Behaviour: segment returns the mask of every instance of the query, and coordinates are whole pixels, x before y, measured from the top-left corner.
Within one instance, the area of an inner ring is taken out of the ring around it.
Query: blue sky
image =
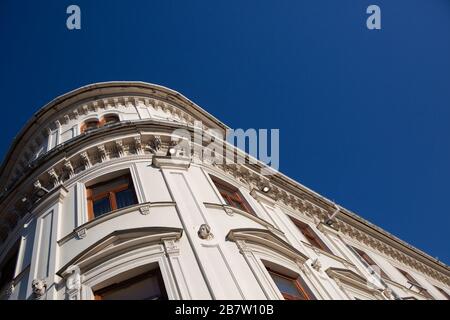
[[[450,2],[446,0],[369,0],[284,0],[146,1],[82,0],[26,1],[1,0],[0,5],[0,87],[3,122],[0,155],[4,155],[12,139],[33,113],[54,97],[88,83],[113,80],[140,80],[167,86],[182,93],[233,128],[280,128],[280,171],[443,261],[450,263],[449,211],[448,207],[450,172]],[[82,14],[82,30],[69,32],[66,27],[66,7],[71,4],[79,4]],[[379,4],[382,15],[382,30],[370,31],[365,27],[366,9],[369,4]]]

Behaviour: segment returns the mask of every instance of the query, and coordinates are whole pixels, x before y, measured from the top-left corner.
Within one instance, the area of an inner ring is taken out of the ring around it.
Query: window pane
[[[84,131],[93,130],[93,129],[97,129],[99,125],[99,122],[95,120],[93,120],[85,122],[84,127]]]
[[[101,183],[98,184],[92,187],[91,186],[92,192],[92,194],[94,197],[103,193],[112,191],[117,188],[130,185],[129,184],[129,177],[127,176],[121,176],[123,177],[116,178],[107,182]]]
[[[236,208],[240,209],[244,211],[247,211],[245,207],[241,202],[234,200],[232,200],[233,204],[231,205],[234,206]]]
[[[97,217],[102,215],[106,213],[111,211],[111,207],[109,197],[104,197],[93,202],[93,206],[94,216]]]
[[[104,123],[106,124],[110,124],[114,123],[119,122],[119,118],[117,116],[113,115],[109,115],[104,117]]]
[[[221,192],[221,194],[223,198],[227,205],[233,206],[233,205],[230,201],[227,195],[227,194]]]
[[[161,300],[166,299],[164,288],[160,288],[159,282],[160,282],[158,275],[153,275],[143,279],[139,279],[127,281],[124,283],[120,283],[109,290],[100,295],[102,300]]]
[[[248,204],[243,201],[240,192],[235,188],[231,186],[226,185],[222,182],[217,181],[213,178],[212,180],[220,193],[227,204],[227,205],[240,209],[249,213],[254,214],[249,207]]]
[[[317,248],[322,249],[322,247],[320,243],[317,239],[316,237],[311,230],[307,227],[300,230],[302,231],[302,232],[307,239],[309,243],[313,246]]]
[[[133,205],[137,203],[136,198],[134,192],[131,188],[125,190],[117,192],[116,195],[117,207],[118,209]]]
[[[286,294],[300,298],[304,298],[304,296],[298,289],[296,285],[294,280],[288,279],[271,272],[270,274],[272,277],[277,286],[281,293]]]

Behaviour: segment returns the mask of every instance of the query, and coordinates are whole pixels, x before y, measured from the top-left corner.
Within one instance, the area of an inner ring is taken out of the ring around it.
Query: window
[[[103,117],[100,124],[103,126],[104,125],[108,125],[119,122],[120,121],[118,116],[114,114],[104,115]]]
[[[267,268],[267,270],[281,293],[285,300],[314,300],[315,298],[306,285],[303,280],[299,277],[295,278],[290,276],[285,275]]]
[[[136,196],[130,175],[128,174],[114,179],[96,184],[87,188],[88,211],[90,220],[100,216],[111,211],[119,209],[136,204],[137,204],[137,200]]]
[[[85,132],[99,128],[99,121],[96,119],[92,119],[84,122],[81,127],[81,131],[82,133]]]
[[[250,207],[238,190],[238,189],[224,182],[219,180],[216,178],[212,177],[213,182],[219,191],[221,195],[227,204],[228,205],[239,209],[247,212],[251,214],[254,214]]]
[[[167,300],[167,295],[159,268],[132,278],[109,286],[99,290],[94,293],[96,300]]]
[[[19,242],[17,242],[7,255],[6,255],[4,259],[4,263],[0,266],[0,290],[4,288],[7,284],[13,280],[15,275],[15,271],[19,250]]]
[[[368,266],[373,267],[371,266],[376,266],[380,272],[380,276],[385,279],[390,279],[384,271],[372,260],[368,254],[361,250],[352,246],[351,247]]]
[[[332,253],[329,249],[317,235],[309,225],[300,221],[291,218],[294,223],[307,240],[309,244],[313,246],[329,253]]]
[[[445,296],[447,300],[450,300],[450,296],[446,291],[439,287],[435,286],[435,287],[439,292]]]
[[[421,286],[409,273],[399,268],[396,269],[406,278],[408,283],[411,285],[410,289],[413,287],[415,287],[418,291],[421,294],[430,299],[434,299],[433,298],[426,289]]]

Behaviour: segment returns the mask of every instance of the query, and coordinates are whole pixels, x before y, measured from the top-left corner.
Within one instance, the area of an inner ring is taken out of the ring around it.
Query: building
[[[225,132],[225,125],[179,93],[160,86],[138,82],[108,82],[85,86],[57,98],[37,112],[15,139],[0,170],[0,286],[2,299],[359,299],[450,299],[450,272],[449,267],[280,173],[262,175],[263,163],[221,163],[206,160],[197,147],[192,153],[178,147],[181,141],[189,141],[196,131],[206,132],[210,127]],[[200,147],[215,140],[205,134]],[[177,128],[188,132],[188,137],[175,134]]]

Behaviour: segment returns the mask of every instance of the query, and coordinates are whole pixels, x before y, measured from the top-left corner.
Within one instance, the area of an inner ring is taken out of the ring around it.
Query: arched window
[[[96,119],[89,119],[84,122],[81,127],[81,131],[82,133],[85,132],[99,128],[99,121]]]
[[[102,126],[107,125],[109,125],[115,123],[120,122],[118,115],[114,114],[109,114],[102,117],[100,125]]]

